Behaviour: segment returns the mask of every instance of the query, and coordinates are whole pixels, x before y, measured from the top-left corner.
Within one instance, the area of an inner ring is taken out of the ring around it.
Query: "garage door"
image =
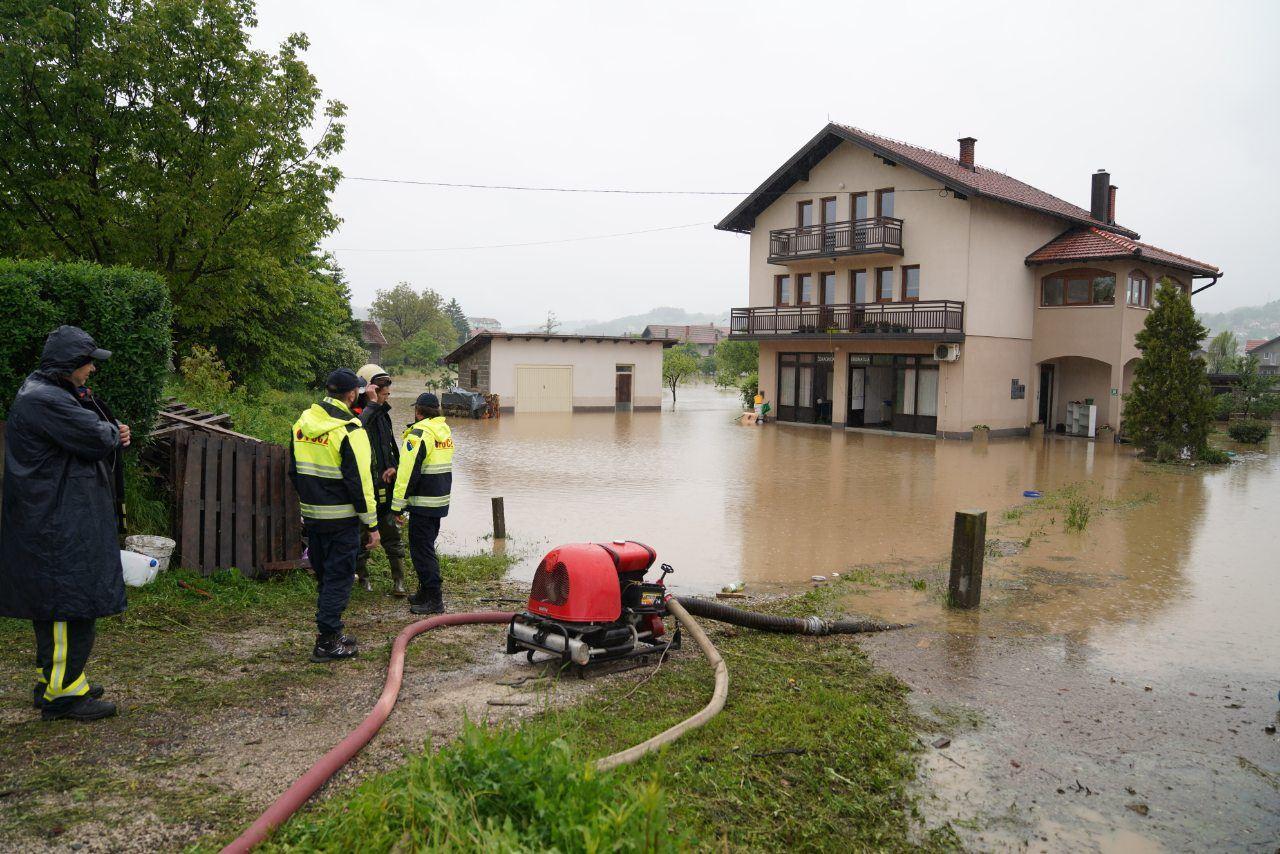
[[[572,366],[516,366],[516,407],[516,412],[572,412]]]

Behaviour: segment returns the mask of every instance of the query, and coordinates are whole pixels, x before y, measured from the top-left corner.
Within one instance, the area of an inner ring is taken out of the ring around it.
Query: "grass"
[[[524,723],[520,731],[471,729],[460,743],[434,756],[415,757],[405,768],[369,779],[350,799],[335,798],[300,815],[277,835],[268,850],[445,850],[449,851],[602,850],[947,850],[959,847],[949,828],[922,830],[912,789],[917,721],[907,708],[904,685],[874,669],[852,639],[778,636],[704,623],[728,665],[731,689],[725,710],[705,726],[635,765],[615,770],[588,787],[590,761],[639,742],[694,713],[710,699],[711,670],[700,656],[685,653],[638,680],[614,680],[578,706],[545,712]],[[833,615],[841,592],[833,586],[773,604],[778,613]],[[556,825],[574,829],[572,835],[547,836]],[[604,830],[593,823],[603,813]]]

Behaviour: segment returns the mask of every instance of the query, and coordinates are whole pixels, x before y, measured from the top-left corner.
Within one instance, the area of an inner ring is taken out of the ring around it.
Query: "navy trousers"
[[[409,519],[409,540],[410,554],[419,582],[419,591],[440,591],[442,584],[436,547],[436,541],[440,531],[441,517],[419,513],[414,513],[411,509]]]
[[[361,547],[362,533],[360,524],[355,519],[351,525],[331,530],[307,530],[309,559],[315,574],[318,589],[316,618],[317,632],[321,635],[339,634],[343,629],[342,615],[349,601]]]
[[[95,620],[90,618],[64,621],[33,621],[36,638],[37,660],[40,671],[38,682],[44,686],[43,698],[51,709],[60,709],[74,704],[87,694],[90,686],[83,672],[95,642]]]

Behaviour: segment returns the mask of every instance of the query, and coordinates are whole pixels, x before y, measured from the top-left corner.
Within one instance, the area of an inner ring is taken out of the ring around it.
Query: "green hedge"
[[[90,382],[94,391],[106,400],[120,420],[141,433],[148,430],[157,410],[172,349],[171,334],[172,314],[168,288],[160,276],[126,267],[105,267],[86,262],[62,263],[0,259],[0,317],[7,318],[0,339],[0,419],[4,418],[23,379],[37,367],[46,336],[59,325],[70,324],[86,329],[99,345],[114,353]]]

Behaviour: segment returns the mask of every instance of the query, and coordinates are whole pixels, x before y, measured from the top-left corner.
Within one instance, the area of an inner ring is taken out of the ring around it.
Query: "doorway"
[[[632,400],[634,365],[617,365],[615,375],[615,409],[625,411],[632,409]]]
[[[845,425],[852,427],[860,427],[865,425],[867,369],[870,357],[862,356],[851,356],[849,370],[849,406]]]
[[[1053,410],[1054,365],[1050,364],[1041,364],[1040,369],[1038,409],[1038,421],[1044,425],[1047,431],[1053,429],[1051,422]]]

